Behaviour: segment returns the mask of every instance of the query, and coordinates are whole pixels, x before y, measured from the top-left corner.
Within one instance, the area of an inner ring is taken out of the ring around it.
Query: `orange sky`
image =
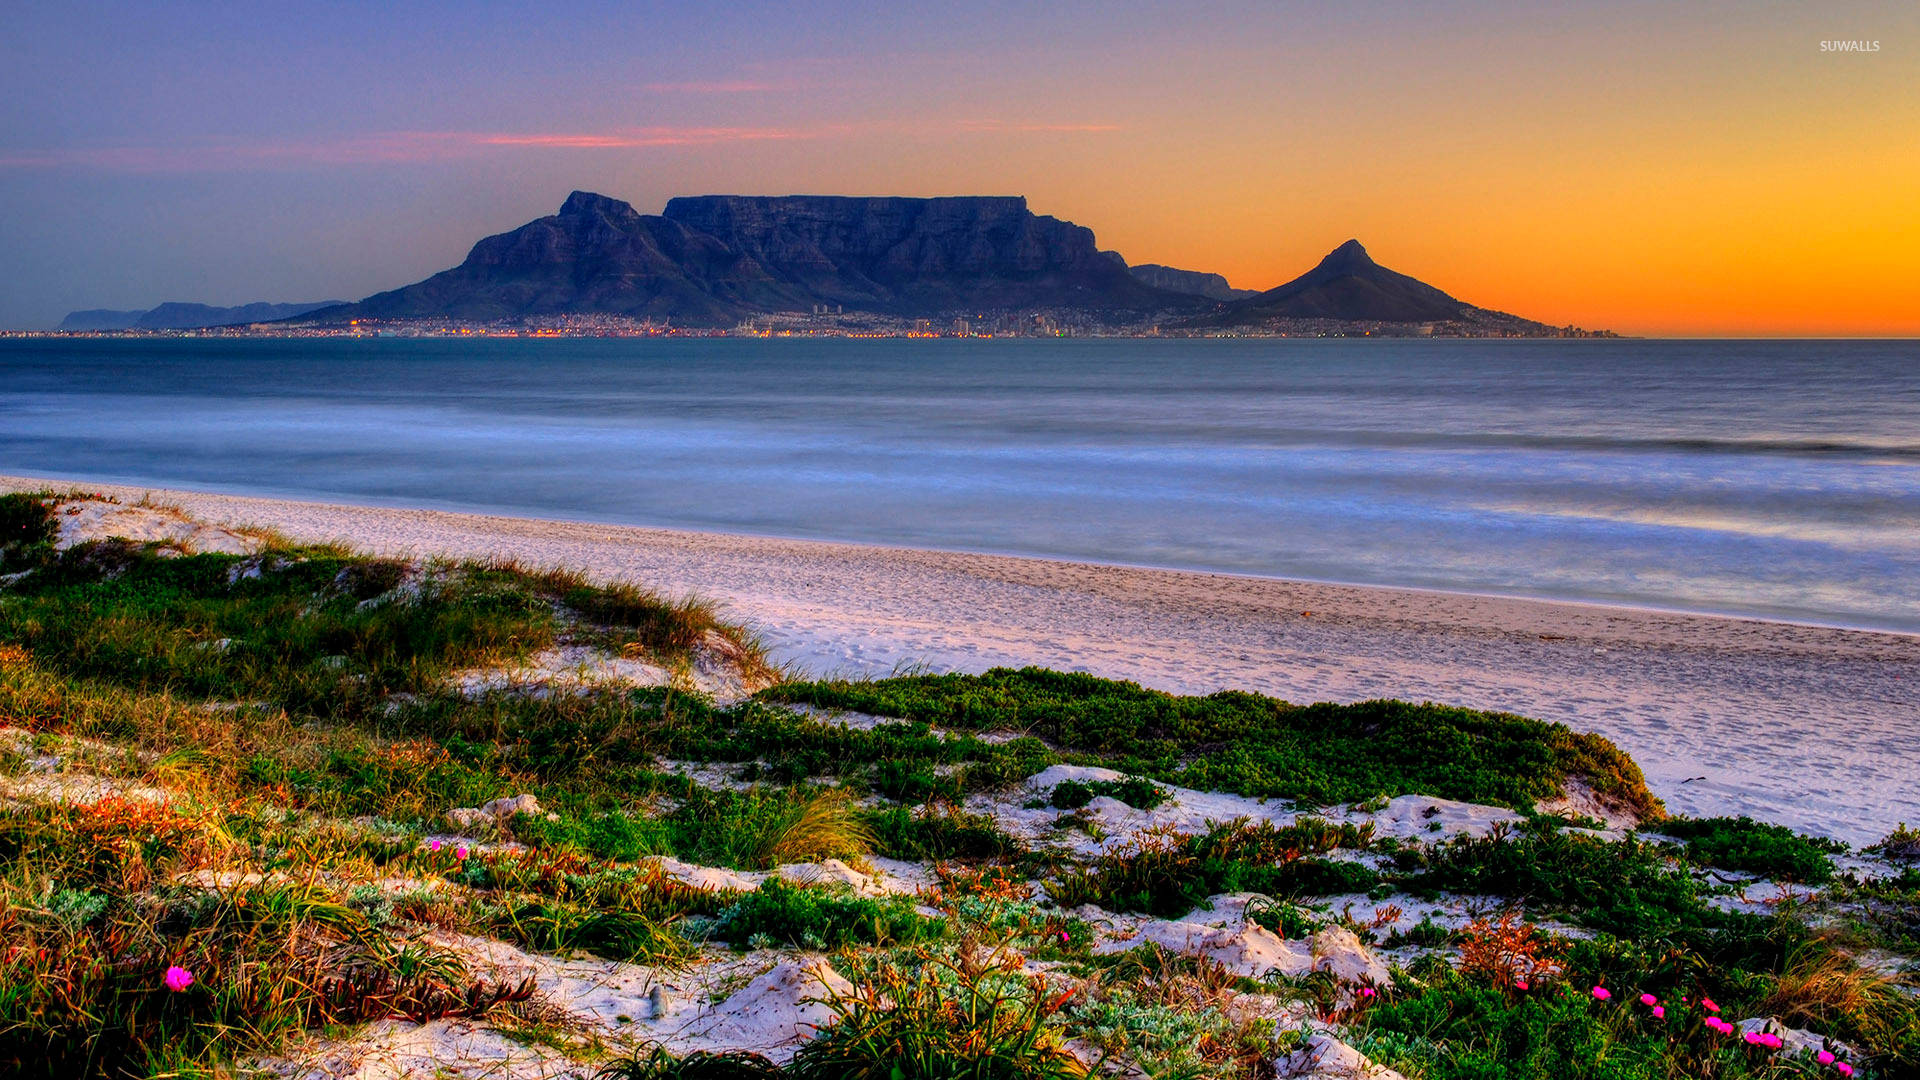
[[[48,12],[0,49],[0,97],[36,104],[0,113],[0,231],[0,325],[57,319],[68,307],[361,297],[455,264],[475,238],[553,211],[571,188],[597,189],[654,212],[672,195],[698,193],[1027,194],[1034,209],[1084,223],[1130,260],[1223,272],[1239,287],[1272,287],[1354,236],[1380,261],[1472,302],[1547,321],[1652,335],[1917,335],[1920,321],[1920,3],[1904,2],[1572,3],[1110,3],[1048,6],[964,2],[936,15],[881,5],[684,7],[582,4],[563,13],[472,16],[427,5],[372,37],[356,31],[351,6],[295,33],[264,15],[228,15],[217,32]],[[1877,52],[1822,52],[1827,40],[1877,41]]]

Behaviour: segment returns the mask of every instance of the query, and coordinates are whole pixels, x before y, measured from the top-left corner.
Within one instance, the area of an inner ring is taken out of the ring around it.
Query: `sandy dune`
[[[152,498],[213,522],[268,526],[305,540],[342,540],[381,553],[515,558],[722,600],[765,633],[780,659],[814,673],[884,674],[904,663],[965,672],[1025,663],[1092,672],[1182,693],[1244,688],[1299,701],[1404,697],[1518,712],[1605,734],[1633,754],[1670,808],[1689,813],[1749,813],[1857,842],[1875,840],[1900,821],[1920,823],[1920,637],[1609,607],[1082,564],[1032,559],[156,490]],[[63,481],[0,478],[0,490],[71,486]],[[127,501],[151,489],[88,484]]]

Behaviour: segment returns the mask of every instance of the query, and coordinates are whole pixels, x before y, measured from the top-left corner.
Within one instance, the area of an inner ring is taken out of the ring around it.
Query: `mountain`
[[[195,303],[169,302],[144,310],[87,309],[69,313],[57,329],[68,331],[83,331],[188,329],[282,320],[344,303],[338,299],[307,303],[278,303],[258,302],[230,307],[221,307]]]
[[[1137,281],[1118,256],[1098,249],[1090,229],[1031,212],[1021,197],[875,198],[827,196],[706,196],[674,198],[659,216],[638,214],[627,202],[576,190],[556,213],[478,242],[461,265],[406,287],[314,314],[316,320],[435,317],[476,320],[573,313],[672,318],[688,324],[720,325],[760,313],[807,310],[821,304],[906,318],[1002,309],[1068,308],[1103,313],[1191,312],[1205,307],[1199,298]]]
[[[1323,258],[1312,270],[1278,287],[1228,304],[1222,311],[1193,321],[1195,327],[1267,330],[1306,329],[1341,332],[1345,326],[1379,327],[1388,332],[1426,331],[1475,336],[1550,336],[1582,332],[1560,328],[1466,303],[1430,285],[1377,264],[1357,239],[1346,241]]]
[[[100,331],[130,329],[141,315],[145,314],[144,310],[86,309],[69,312],[56,329],[63,331]]]
[[[1217,301],[1231,301],[1257,295],[1257,290],[1232,288],[1225,277],[1219,274],[1179,269],[1156,264],[1142,264],[1129,267],[1129,271],[1135,279],[1153,288],[1191,295]]]

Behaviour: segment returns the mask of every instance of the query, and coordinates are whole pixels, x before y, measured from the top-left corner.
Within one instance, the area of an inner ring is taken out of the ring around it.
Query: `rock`
[[[1308,1036],[1294,1052],[1274,1061],[1275,1075],[1280,1078],[1298,1078],[1302,1080],[1407,1080],[1402,1074],[1374,1063],[1352,1047],[1324,1033],[1316,1033]]]
[[[1849,1045],[1806,1030],[1787,1027],[1777,1019],[1769,1017],[1757,1017],[1742,1020],[1735,1024],[1735,1031],[1743,1037],[1750,1032],[1770,1034],[1781,1039],[1780,1055],[1788,1057],[1815,1054],[1824,1049],[1843,1059],[1850,1059],[1857,1056],[1857,1050]]]
[[[791,1058],[801,1044],[834,1020],[837,1015],[828,1001],[832,996],[852,993],[854,987],[821,957],[808,960],[782,962],[677,1031],[673,1042],[691,1049],[746,1050],[762,1054],[779,1064]]]
[[[1329,926],[1317,932],[1311,937],[1311,971],[1326,971],[1340,982],[1385,987],[1392,983],[1390,969],[1363,945],[1352,931],[1340,926]]]
[[[534,795],[524,794],[493,800],[477,808],[452,808],[447,813],[446,818],[453,827],[460,830],[472,830],[492,826],[506,831],[515,817],[523,814],[543,817],[543,809]],[[558,820],[557,814],[544,813],[547,820]]]

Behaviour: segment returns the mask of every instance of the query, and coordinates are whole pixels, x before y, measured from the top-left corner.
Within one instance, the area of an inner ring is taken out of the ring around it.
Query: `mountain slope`
[[[1219,274],[1181,269],[1155,264],[1140,264],[1129,267],[1129,271],[1136,279],[1151,287],[1197,296],[1216,301],[1230,301],[1259,295],[1257,290],[1233,288],[1225,277]]]

